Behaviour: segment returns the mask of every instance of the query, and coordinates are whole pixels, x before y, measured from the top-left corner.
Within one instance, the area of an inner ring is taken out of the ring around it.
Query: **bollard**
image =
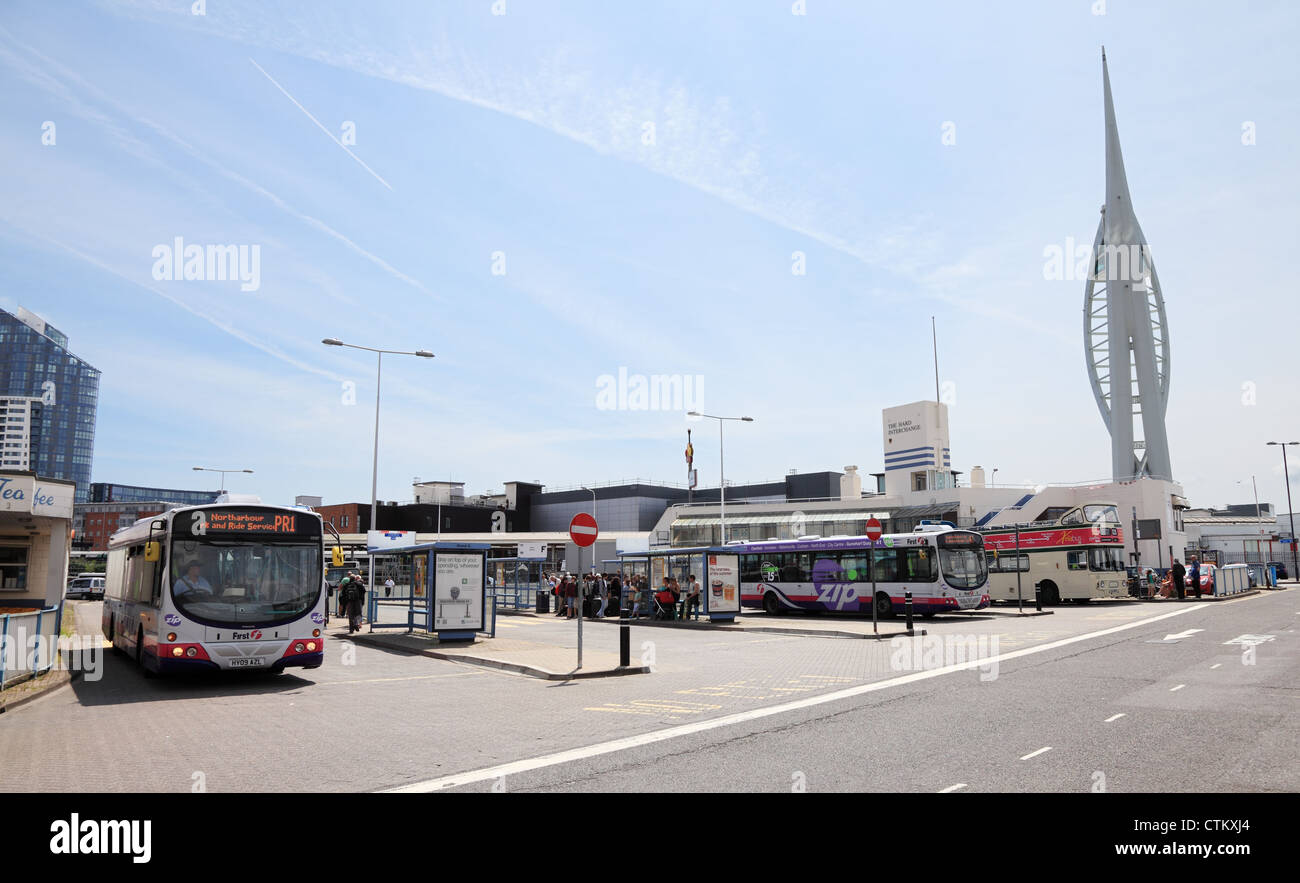
[[[905,605],[906,627],[909,634],[913,632],[913,605],[912,592],[909,590],[905,590]]]
[[[1041,612],[1042,610],[1042,606],[1040,586],[1040,582],[1036,581],[1034,584],[1034,594],[1036,611]]]
[[[624,615],[620,622],[620,667],[626,667],[630,665],[630,629],[628,621]]]

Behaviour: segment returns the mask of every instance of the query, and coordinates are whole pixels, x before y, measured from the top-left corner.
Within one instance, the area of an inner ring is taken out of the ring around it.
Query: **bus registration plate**
[[[231,667],[259,667],[265,665],[265,657],[247,657],[245,658],[236,658],[230,660]]]
[[[974,608],[978,606],[981,599],[979,594],[975,594],[968,596],[959,596],[958,600],[959,606],[962,609]]]

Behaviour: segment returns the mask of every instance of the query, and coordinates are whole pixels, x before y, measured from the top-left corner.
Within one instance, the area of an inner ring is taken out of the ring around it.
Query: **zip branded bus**
[[[914,611],[929,618],[940,612],[981,609],[989,605],[983,539],[977,532],[940,527],[925,527],[912,534],[883,535],[874,546],[865,536],[821,538],[744,543],[734,546],[741,557],[741,606],[762,609],[771,615],[789,609],[821,612],[872,613],[872,571],[876,580],[875,603],[878,617],[888,617],[903,610],[905,590],[912,591]]]
[[[314,668],[323,664],[323,625],[325,620],[324,553],[321,516],[306,509],[262,505],[256,497],[231,497],[214,504],[179,508],[141,520],[115,533],[109,541],[106,594],[103,611],[103,632],[116,650],[129,654],[148,672],[230,669],[281,671],[290,666]]]
[[[1019,557],[1016,552],[1017,529],[1006,525],[982,530],[988,563],[988,590],[992,600],[1017,601],[1017,574],[1024,600],[1033,602],[1034,583],[1041,583],[1042,603],[1055,605],[1065,600],[1083,604],[1094,598],[1128,598],[1127,574],[1123,556],[1123,537],[1117,505],[1112,503],[1092,503],[1070,509],[1058,519],[1019,526]]]

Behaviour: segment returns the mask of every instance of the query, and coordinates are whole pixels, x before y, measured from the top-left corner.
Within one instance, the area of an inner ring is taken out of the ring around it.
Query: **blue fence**
[[[53,667],[57,654],[57,645],[60,632],[63,607],[61,602],[57,607],[51,607],[19,613],[0,614],[0,689],[49,671]]]

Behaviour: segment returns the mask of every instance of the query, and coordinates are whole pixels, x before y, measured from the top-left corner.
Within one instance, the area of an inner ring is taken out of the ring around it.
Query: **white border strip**
[[[1210,607],[1210,603],[1201,603],[1143,620],[986,658],[978,659],[844,689],[821,695],[691,723],[487,768],[474,770],[385,790],[383,793],[428,793],[518,774],[556,765],[584,760],[601,755],[644,746],[672,739],[838,701],[893,687],[926,680],[947,674],[1002,662],[1137,628],[1170,618]]]

